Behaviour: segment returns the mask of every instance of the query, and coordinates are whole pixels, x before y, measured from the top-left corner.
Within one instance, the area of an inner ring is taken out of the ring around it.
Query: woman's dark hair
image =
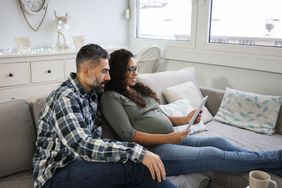
[[[111,79],[105,86],[105,90],[112,90],[117,92],[125,96],[134,102],[139,106],[141,107],[145,107],[146,103],[142,96],[137,93],[140,93],[145,96],[148,96],[154,98],[159,104],[159,100],[157,97],[155,92],[149,87],[140,82],[137,82],[133,88],[138,92],[131,92],[126,89],[127,86],[126,81],[126,75],[128,71],[128,64],[130,60],[130,58],[134,58],[134,55],[129,51],[125,49],[121,49],[115,51],[110,54],[110,57],[109,62],[110,68],[109,72]]]
[[[86,61],[91,60],[95,63],[96,61],[96,63],[101,59],[109,59],[109,55],[107,51],[100,46],[95,44],[88,44],[80,48],[79,52],[77,54],[76,58],[76,62],[77,72],[79,72],[82,64]]]

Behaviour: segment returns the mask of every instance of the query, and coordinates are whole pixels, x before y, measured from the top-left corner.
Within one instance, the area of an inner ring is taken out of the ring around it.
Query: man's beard
[[[96,91],[98,94],[102,94],[104,92],[105,88],[104,88],[107,82],[108,81],[104,81],[100,83],[99,86],[95,87]]]

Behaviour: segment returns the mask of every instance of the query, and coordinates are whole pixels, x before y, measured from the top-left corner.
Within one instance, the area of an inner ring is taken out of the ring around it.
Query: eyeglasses
[[[129,66],[131,67],[127,67],[129,68],[127,69],[129,73],[132,73],[130,74],[137,72],[138,72],[138,66]]]

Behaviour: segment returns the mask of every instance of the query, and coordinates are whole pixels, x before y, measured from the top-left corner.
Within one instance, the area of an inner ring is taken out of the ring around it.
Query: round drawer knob
[[[51,74],[49,73],[53,72],[49,69],[48,71],[47,69],[47,73]]]
[[[13,77],[14,75],[11,73],[8,74],[9,77]]]

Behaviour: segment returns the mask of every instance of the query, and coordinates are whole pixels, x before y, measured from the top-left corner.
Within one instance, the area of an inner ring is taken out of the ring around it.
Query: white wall
[[[201,86],[211,87],[219,89],[224,89],[227,87],[263,94],[277,95],[282,96],[282,58],[274,55],[270,56],[249,54],[245,53],[236,53],[220,52],[213,50],[192,50],[171,48],[167,47],[163,53],[164,60],[163,58],[159,71],[168,70],[176,70],[181,68],[190,66],[195,67],[197,79]]]
[[[56,35],[54,23],[54,15],[53,11],[56,10],[58,16],[63,16],[67,11],[70,17],[69,30],[69,36],[78,35],[84,35],[87,42],[102,44],[108,46],[108,45],[121,46],[127,46],[128,40],[127,38],[128,34],[128,22],[124,17],[124,11],[127,6],[127,0],[49,0],[49,5],[46,16],[42,25],[37,32],[32,31],[25,22],[24,18],[21,12],[18,0],[0,0],[0,49],[16,48],[15,37],[29,37],[31,40],[31,48],[40,47],[50,47],[55,44],[56,39]]]
[[[197,81],[200,86],[212,87],[214,88],[223,89],[223,90],[227,87],[229,87],[245,91],[253,92],[262,94],[282,96],[282,74],[254,70],[223,66],[191,62],[183,61],[168,60],[165,69],[163,65],[163,70],[177,70],[182,68],[191,66],[195,68],[196,72]]]

